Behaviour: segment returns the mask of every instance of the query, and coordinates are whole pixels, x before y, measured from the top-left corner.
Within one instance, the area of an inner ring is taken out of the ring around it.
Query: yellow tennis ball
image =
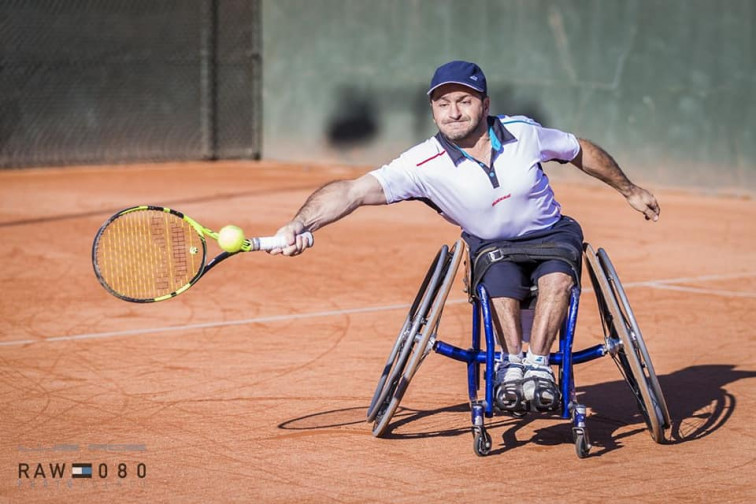
[[[243,246],[245,239],[244,232],[238,226],[230,225],[226,225],[218,232],[218,244],[223,250],[231,253],[238,252]]]

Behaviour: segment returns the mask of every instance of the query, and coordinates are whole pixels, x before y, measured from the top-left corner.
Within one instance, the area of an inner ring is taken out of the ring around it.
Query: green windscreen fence
[[[260,95],[261,65],[259,1],[241,0],[5,0],[0,3],[0,167],[14,167],[90,163],[260,157]]]

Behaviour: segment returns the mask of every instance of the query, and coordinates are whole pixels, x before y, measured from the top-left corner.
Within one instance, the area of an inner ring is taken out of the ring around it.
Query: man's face
[[[431,106],[434,121],[442,134],[450,140],[457,142],[463,140],[480,131],[481,124],[485,125],[484,119],[488,116],[489,97],[481,98],[481,94],[465,86],[456,84],[446,84],[433,91],[431,95]]]

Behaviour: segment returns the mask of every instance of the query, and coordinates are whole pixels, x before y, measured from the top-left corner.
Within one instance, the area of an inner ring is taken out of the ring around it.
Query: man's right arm
[[[382,205],[388,203],[381,185],[375,177],[368,173],[356,179],[333,181],[323,186],[311,194],[292,220],[287,224],[278,230],[277,235],[286,236],[289,246],[282,249],[273,249],[270,254],[297,255],[308,247],[306,241],[296,236],[306,231],[314,231],[326,225],[345,217],[359,207],[365,205]]]

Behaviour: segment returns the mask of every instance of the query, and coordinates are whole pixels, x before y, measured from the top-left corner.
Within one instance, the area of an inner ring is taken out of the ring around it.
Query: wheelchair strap
[[[490,246],[479,251],[472,264],[472,287],[469,293],[475,294],[478,284],[490,266],[501,261],[507,261],[517,263],[531,263],[549,260],[560,260],[568,264],[575,274],[578,284],[580,280],[581,252],[566,243],[543,243],[525,246]]]

